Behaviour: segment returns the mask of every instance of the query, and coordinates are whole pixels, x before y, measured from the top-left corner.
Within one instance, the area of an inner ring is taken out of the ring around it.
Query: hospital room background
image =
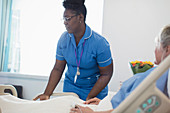
[[[60,36],[65,29],[62,21],[63,13],[62,0],[6,0],[8,5],[2,4],[2,0],[0,0],[0,23],[0,84],[9,84],[18,85],[23,87],[23,97],[26,99],[31,99],[43,92],[46,86],[50,72],[55,62],[55,54],[57,42]],[[170,9],[170,0],[86,0],[87,12],[87,19],[86,23],[91,26],[92,29],[105,37],[110,43],[114,65],[114,73],[109,85],[109,91],[116,92],[119,88],[121,83],[133,75],[129,62],[137,60],[154,62],[154,55],[153,51],[155,46],[153,41],[162,26],[170,24],[170,17],[169,13]],[[55,92],[62,92],[64,74],[62,79],[57,87],[56,86]],[[6,19],[2,18],[2,14],[6,14]],[[10,30],[5,31],[5,29],[10,26]],[[6,39],[9,39],[4,43],[2,42]],[[5,20],[11,20],[10,23]]]

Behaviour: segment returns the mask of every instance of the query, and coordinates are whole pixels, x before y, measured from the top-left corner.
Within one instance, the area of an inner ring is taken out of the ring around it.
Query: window
[[[56,52],[57,42],[60,37],[60,36],[65,30],[64,24],[61,20],[63,16],[64,9],[62,5],[63,0],[49,0],[51,1],[45,0],[13,0],[12,5],[11,37],[9,54],[8,63],[8,72],[17,72],[27,74],[45,75],[49,75],[54,65]],[[101,34],[102,29],[103,7],[103,0],[86,0],[85,2],[87,9],[87,17],[86,22],[92,29],[100,34]],[[92,4],[97,4],[98,5],[94,5]]]

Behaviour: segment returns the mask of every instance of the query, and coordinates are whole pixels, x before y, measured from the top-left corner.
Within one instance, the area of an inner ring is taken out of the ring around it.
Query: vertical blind
[[[0,71],[2,71],[6,72],[8,68],[7,65],[8,67],[8,58],[9,54],[10,42],[10,38],[11,22],[12,4],[12,0],[0,0]]]

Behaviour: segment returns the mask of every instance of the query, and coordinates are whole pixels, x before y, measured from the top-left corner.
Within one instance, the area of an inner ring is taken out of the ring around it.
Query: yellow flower
[[[153,65],[153,63],[149,61],[145,61],[144,63],[146,64]]]
[[[139,63],[141,62],[136,60],[135,63]]]
[[[133,61],[129,63],[134,64],[136,63]]]

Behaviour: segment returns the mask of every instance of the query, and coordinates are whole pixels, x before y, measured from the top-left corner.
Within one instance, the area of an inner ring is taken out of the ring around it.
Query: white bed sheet
[[[64,96],[58,97],[43,101],[36,101],[20,99],[11,95],[1,95],[0,98],[0,108],[2,113],[69,113],[70,109],[76,104],[82,105],[83,106],[87,106],[91,108],[95,111],[99,111],[108,110],[112,109],[112,107],[109,96],[105,97],[100,103],[99,105],[84,105],[83,103],[84,101],[74,96]]]

